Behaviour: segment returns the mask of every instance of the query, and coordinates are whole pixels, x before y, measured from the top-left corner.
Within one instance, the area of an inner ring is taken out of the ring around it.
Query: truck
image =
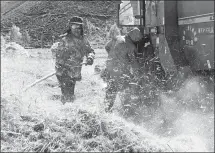
[[[143,0],[121,0],[118,4],[118,25],[120,28],[124,27],[128,28],[138,27],[143,35],[149,35],[151,40],[154,52],[158,57],[166,78],[170,78],[170,76],[178,76],[178,74],[182,74],[185,79],[191,74],[204,76],[205,78],[209,78],[209,84],[214,84],[213,80],[214,76],[214,1],[179,1]],[[137,47],[141,49],[141,46]]]

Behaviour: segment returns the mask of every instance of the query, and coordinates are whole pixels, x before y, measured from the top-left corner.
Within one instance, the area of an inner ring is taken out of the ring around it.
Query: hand
[[[86,65],[92,65],[93,63],[93,59],[91,58],[87,58],[87,62]]]

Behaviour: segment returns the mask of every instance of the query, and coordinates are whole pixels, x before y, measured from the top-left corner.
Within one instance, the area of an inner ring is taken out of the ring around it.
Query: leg
[[[76,81],[72,78],[69,76],[65,76],[65,93],[66,99],[71,101],[74,100],[74,92]]]
[[[66,100],[66,91],[64,79],[64,76],[56,75],[58,81],[60,85],[62,96],[61,95],[61,100],[64,104]]]
[[[70,80],[66,85],[67,92],[67,96],[70,101],[73,101],[74,99],[74,93],[76,81],[72,80]]]
[[[59,82],[62,94],[66,93],[65,92],[65,88],[64,85],[63,76],[57,75],[56,75],[58,82]]]
[[[71,84],[71,88],[70,93],[72,95],[74,95],[75,91],[76,80],[75,82],[74,80]]]
[[[114,104],[116,97],[118,89],[117,88],[117,82],[114,80],[109,80],[108,83],[106,90],[105,102],[104,102],[106,106],[105,110],[108,111],[110,111],[112,108]]]

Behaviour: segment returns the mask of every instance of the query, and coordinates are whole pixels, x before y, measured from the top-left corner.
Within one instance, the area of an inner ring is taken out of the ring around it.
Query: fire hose
[[[55,72],[53,72],[37,80],[31,84],[24,88],[24,92],[25,92],[30,88],[43,81],[43,80],[47,80],[46,79],[51,77],[57,73]],[[85,61],[84,63],[81,63],[81,65],[86,65]]]

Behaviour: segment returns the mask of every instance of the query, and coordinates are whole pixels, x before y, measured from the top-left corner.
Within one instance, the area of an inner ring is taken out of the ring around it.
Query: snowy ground
[[[136,148],[141,148],[142,143],[147,143],[152,149],[147,151],[213,151],[214,147],[214,112],[212,111],[206,113],[190,111],[183,111],[183,113],[176,114],[169,111],[169,107],[172,107],[171,102],[176,101],[175,97],[169,97],[164,95],[162,100],[170,104],[166,105],[165,104],[166,114],[170,118],[175,115],[175,120],[171,126],[166,131],[158,130],[160,123],[155,117],[152,121],[136,126],[131,123],[124,121],[115,113],[110,115],[104,112],[103,100],[105,95],[104,89],[106,85],[99,76],[99,75],[94,72],[94,66],[104,64],[107,55],[104,49],[97,49],[95,62],[93,66],[83,66],[82,73],[82,81],[78,82],[75,89],[76,99],[74,103],[67,103],[63,106],[58,98],[60,94],[60,90],[55,76],[52,77],[36,85],[25,92],[22,90],[28,85],[40,78],[54,71],[54,62],[48,49],[34,49],[28,50],[31,56],[29,59],[23,55],[11,57],[5,56],[1,58],[1,99],[2,118],[1,147],[1,151],[31,151],[36,148],[40,141],[30,141],[19,134],[28,129],[22,128],[30,122],[21,122],[20,116],[36,117],[39,122],[49,122],[46,120],[58,120],[67,118],[68,120],[74,118],[74,116],[68,116],[68,113],[74,112],[75,108],[86,110],[88,113],[97,114],[101,119],[103,115],[109,118],[108,123],[112,121],[114,125],[114,117],[117,122],[121,120],[126,129],[137,127],[142,135],[137,135],[138,139],[136,140],[136,134],[130,139],[137,143]],[[114,143],[114,149],[107,149],[108,142],[99,148],[98,146],[94,147],[94,151],[116,151],[120,149],[120,147],[115,145],[118,139],[108,139],[109,143]],[[80,141],[82,145],[72,150],[86,151],[85,149],[80,149],[85,141]],[[41,150],[48,148],[53,150],[51,151],[62,151],[51,147],[43,146]],[[143,140],[141,136],[146,136],[150,138],[140,143],[136,142],[136,141]],[[136,144],[128,143],[127,149],[128,148]],[[100,143],[107,140],[100,137]],[[71,151],[72,149],[67,146],[63,147]],[[13,137],[13,132],[18,135],[18,137]],[[165,147],[160,147],[160,142],[162,145],[165,144]],[[163,134],[169,131],[169,135],[165,135]],[[47,123],[46,131],[50,125]],[[66,128],[63,134],[67,134]],[[12,137],[7,132],[12,133]],[[59,140],[59,144],[63,143],[63,142]],[[11,126],[16,124],[15,128]],[[93,151],[92,149],[87,151]],[[212,100],[214,99],[212,95]],[[124,139],[123,137],[120,141]]]
[[[70,104],[68,103],[64,106],[62,104],[58,98],[56,99],[60,94],[60,89],[58,86],[57,80],[55,76],[53,76],[29,89],[26,92],[22,91],[26,86],[32,83],[38,79],[50,73],[55,71],[54,68],[54,62],[51,58],[51,53],[46,50],[34,50],[30,51],[33,58],[27,58],[23,56],[16,57],[11,59],[11,58],[6,57],[2,59],[2,69],[1,74],[2,79],[1,86],[2,90],[2,94],[5,98],[12,94],[17,96],[21,98],[25,109],[39,107],[47,112],[53,111],[54,112],[60,109],[58,108],[60,107],[65,107]],[[97,57],[93,66],[83,66],[82,74],[83,80],[77,83],[75,93],[77,98],[76,103],[82,103],[88,101],[97,101],[95,100],[101,101],[100,97],[104,97],[103,94],[104,94],[103,89],[105,85],[98,75],[94,74],[94,65],[100,63],[104,60],[105,54],[104,50],[98,50]],[[44,52],[40,54],[36,52]],[[101,53],[104,52],[104,55]],[[37,57],[40,56],[40,58]]]

